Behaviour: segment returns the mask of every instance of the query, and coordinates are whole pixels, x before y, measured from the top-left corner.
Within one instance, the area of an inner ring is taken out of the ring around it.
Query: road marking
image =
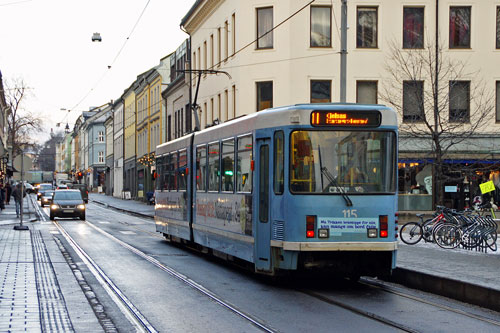
[[[132,231],[120,231],[120,233],[127,235],[136,235],[136,233]]]
[[[110,222],[106,221],[100,221],[97,223],[104,224],[110,224]]]

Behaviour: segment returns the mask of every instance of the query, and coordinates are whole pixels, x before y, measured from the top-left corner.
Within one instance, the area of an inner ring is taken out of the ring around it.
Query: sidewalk
[[[415,288],[428,291],[452,298],[500,311],[500,251],[484,253],[459,249],[451,250],[445,250],[432,243],[425,244],[422,240],[418,245],[408,246],[401,242],[398,246],[397,267],[393,274],[392,281]],[[132,200],[124,200],[100,194],[90,194],[90,200],[119,210],[150,217],[154,217],[154,206]],[[412,220],[418,220],[414,216]],[[498,241],[500,249],[500,238]]]
[[[0,332],[67,332],[82,331],[103,332],[102,328],[90,306],[71,269],[61,253],[50,231],[51,223],[42,223],[37,221],[34,206],[36,199],[27,195],[24,200],[23,223],[30,230],[14,230],[14,226],[19,225],[19,220],[16,216],[15,205],[12,200],[0,214]]]

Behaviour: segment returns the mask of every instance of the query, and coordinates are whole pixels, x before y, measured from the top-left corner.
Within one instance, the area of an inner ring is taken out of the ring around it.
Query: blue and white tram
[[[239,258],[253,264],[258,273],[272,274],[282,271],[315,268],[326,268],[340,274],[353,276],[389,274],[395,266],[397,243],[397,114],[390,108],[380,105],[336,104],[302,104],[265,110],[199,131],[157,147],[156,230],[172,240],[195,243],[229,258]]]

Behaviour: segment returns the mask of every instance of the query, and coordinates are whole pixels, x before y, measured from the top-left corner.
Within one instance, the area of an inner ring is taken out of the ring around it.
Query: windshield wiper
[[[330,183],[331,184],[333,184],[337,190],[338,191],[340,192],[342,196],[345,201],[347,206],[353,206],[351,199],[348,196],[344,191],[339,185],[336,180],[326,167],[321,167],[320,169],[322,174],[325,175],[325,176]]]

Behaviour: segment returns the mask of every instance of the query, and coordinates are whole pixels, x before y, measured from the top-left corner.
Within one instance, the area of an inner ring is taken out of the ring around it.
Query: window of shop
[[[311,80],[311,103],[330,103],[331,101],[331,80]]]
[[[331,47],[331,6],[311,6],[310,19],[310,47]]]
[[[449,28],[449,48],[470,48],[471,24],[471,7],[454,7],[450,7]]]
[[[426,162],[421,160],[402,160],[398,165],[398,208],[400,211],[411,210],[432,210],[432,164]]]
[[[357,48],[376,48],[378,47],[377,43],[378,7],[358,7],[357,10],[357,42],[356,44]]]
[[[424,34],[424,7],[404,7],[403,12],[403,48],[413,49],[418,48],[423,48]]]

